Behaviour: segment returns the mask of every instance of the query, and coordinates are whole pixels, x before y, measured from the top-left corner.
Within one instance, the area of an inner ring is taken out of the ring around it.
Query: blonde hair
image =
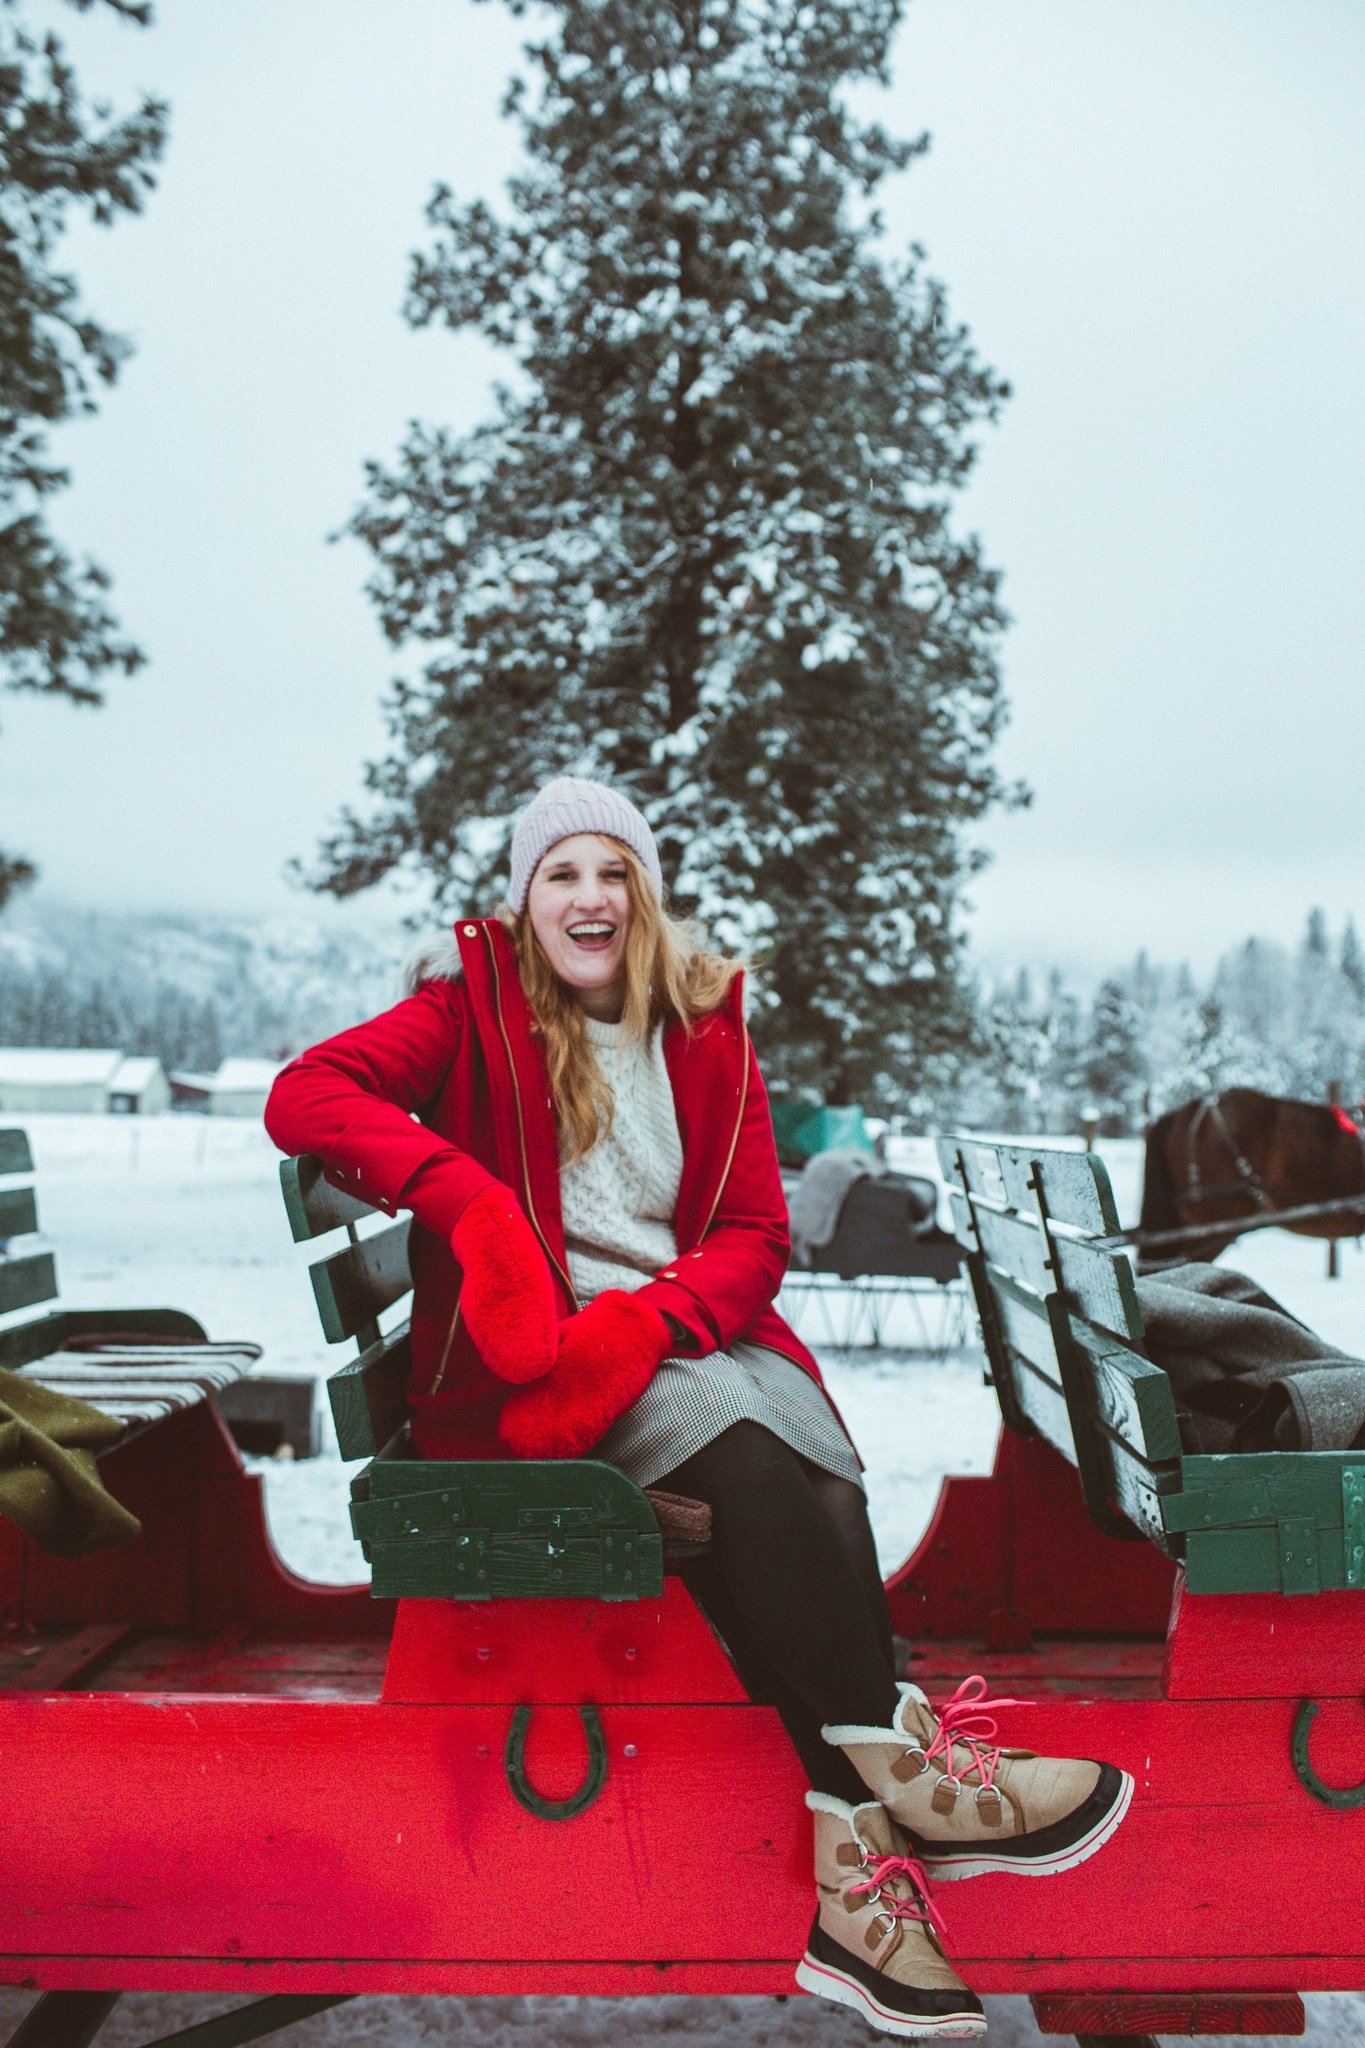
[[[696,924],[673,917],[661,903],[638,857],[622,841],[609,837],[624,862],[630,916],[624,948],[625,993],[622,1020],[624,1042],[644,1042],[657,1022],[678,1017],[689,1029],[696,1019],[719,1007],[742,964],[706,950]],[[585,1028],[586,1014],[571,988],[559,978],[547,960],[534,931],[528,907],[516,914],[505,906],[500,913],[513,938],[522,985],[545,1042],[549,1077],[567,1162],[583,1157],[611,1128],[614,1105],[611,1088],[598,1063]]]

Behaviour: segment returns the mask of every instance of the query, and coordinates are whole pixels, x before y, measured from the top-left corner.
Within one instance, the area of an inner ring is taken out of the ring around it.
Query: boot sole
[[[1023,1848],[1013,1854],[991,1853],[977,1844],[970,1851],[944,1856],[939,1848],[920,1840],[917,1845],[920,1859],[929,1875],[937,1882],[954,1881],[987,1874],[1011,1874],[1019,1876],[1044,1877],[1060,1874],[1083,1863],[1107,1843],[1127,1815],[1134,1789],[1134,1779],[1125,1772],[1117,1772],[1122,1784],[1113,1802],[1087,1832],[1071,1843],[1031,1856]]]
[[[796,1967],[795,1976],[798,1986],[807,1992],[858,2011],[875,2029],[898,2037],[977,2038],[986,2032],[985,2015],[968,2011],[930,2016],[906,2016],[881,2005],[865,1987],[807,1953]]]

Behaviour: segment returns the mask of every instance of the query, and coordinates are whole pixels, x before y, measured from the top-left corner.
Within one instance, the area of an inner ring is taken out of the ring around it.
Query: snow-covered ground
[[[326,1374],[350,1349],[322,1342],[306,1271],[309,1251],[290,1243],[278,1186],[278,1157],[258,1125],[194,1117],[131,1119],[48,1115],[25,1118],[35,1152],[40,1220],[56,1249],[62,1300],[69,1306],[166,1305],[196,1314],[214,1338],[246,1337],[265,1346],[265,1370]],[[664,2033],[698,2047],[852,2048],[868,2036],[854,2015],[796,1996],[787,2004],[771,2000],[359,1999],[302,2025],[283,2038],[301,2048],[341,2048],[363,2042],[460,2044],[460,2048],[624,2047]],[[867,1460],[872,1515],[884,1566],[899,1564],[927,1524],[943,1473],[985,1471],[993,1454],[999,1419],[976,1353],[962,1349],[938,1364],[905,1349],[917,1333],[909,1322],[890,1328],[897,1350],[821,1356],[832,1392]],[[1228,1258],[1345,1350],[1365,1351],[1365,1257],[1354,1243],[1341,1245],[1341,1278],[1327,1281],[1324,1245],[1271,1231],[1248,1239]],[[308,1576],[344,1582],[358,1576],[358,1556],[346,1520],[345,1472],[332,1447],[317,1461],[264,1465],[272,1533],[288,1563]],[[126,1999],[99,2035],[100,2048],[135,2048],[234,2001],[151,1996]],[[1345,2048],[1365,2036],[1364,1995],[1308,1999],[1311,2048]],[[1135,1219],[1140,1189],[1141,1146],[1124,1141],[1101,1145],[1125,1221]],[[1041,2042],[1025,1999],[987,1999],[995,2048],[1022,2048]],[[6,2034],[31,2002],[31,1994],[0,1990],[0,2035]],[[920,1170],[933,1155],[924,1141],[907,1141],[894,1163]]]

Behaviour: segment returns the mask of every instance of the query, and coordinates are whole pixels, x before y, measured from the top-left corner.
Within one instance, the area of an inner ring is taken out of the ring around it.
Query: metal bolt
[[[486,1662],[491,1658],[491,1650],[487,1647],[479,1647],[476,1653],[478,1660]]]
[[[624,1744],[623,1755],[628,1758],[632,1758],[636,1757],[638,1753],[637,1746],[632,1743]]]

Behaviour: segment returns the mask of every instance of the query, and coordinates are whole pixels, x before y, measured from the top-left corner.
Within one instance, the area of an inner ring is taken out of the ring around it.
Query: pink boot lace
[[[943,1922],[929,1895],[927,1874],[918,1860],[910,1855],[884,1856],[865,1852],[864,1862],[870,1874],[863,1880],[848,1887],[850,1895],[866,1894],[888,1921],[913,1920],[930,1925],[941,1938],[947,1933]],[[883,1887],[896,1878],[908,1880],[914,1894],[912,1899],[904,1899]]]
[[[953,1789],[962,1784],[953,1767],[953,1744],[962,1744],[970,1753],[980,1781],[977,1795],[992,1790],[1003,1746],[997,1742],[998,1724],[990,1710],[1032,1705],[1030,1700],[1005,1697],[994,1699],[988,1698],[986,1680],[979,1674],[967,1677],[943,1706],[935,1709],[940,1724],[928,1745],[919,1749],[926,1769],[937,1759],[943,1764],[943,1778]]]

